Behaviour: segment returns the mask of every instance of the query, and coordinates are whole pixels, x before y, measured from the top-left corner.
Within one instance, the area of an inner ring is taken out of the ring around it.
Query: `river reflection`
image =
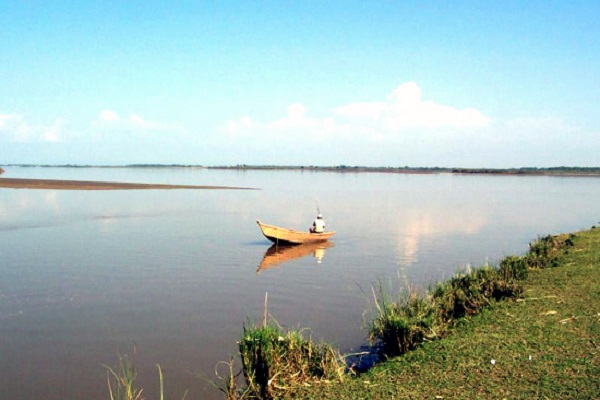
[[[280,266],[280,265],[293,260],[305,257],[309,255],[313,256],[317,264],[321,264],[325,253],[325,249],[335,246],[332,242],[326,241],[325,242],[301,244],[297,245],[280,245],[274,244],[267,249],[257,270],[257,274],[267,269]]]
[[[487,213],[483,212],[478,213],[470,210],[455,208],[450,214],[447,209],[439,206],[428,209],[423,208],[407,211],[404,223],[398,225],[399,234],[398,257],[407,267],[419,261],[418,257],[422,243],[427,241],[427,237],[462,234],[465,235],[473,235],[478,233],[487,223]]]

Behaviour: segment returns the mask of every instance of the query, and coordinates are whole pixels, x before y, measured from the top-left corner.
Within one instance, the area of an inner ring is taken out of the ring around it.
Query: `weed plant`
[[[116,369],[106,366],[107,372],[107,378],[110,400],[142,400],[142,390],[136,386],[137,373],[134,360],[129,359],[127,356],[119,356],[119,364]]]
[[[435,319],[435,312],[432,300],[430,295],[422,296],[411,290],[408,295],[397,302],[392,301],[389,295],[379,286],[378,293],[373,292],[378,316],[370,324],[369,328],[371,340],[377,339],[381,352],[388,355],[401,354],[413,349],[416,345],[427,340],[431,340],[437,338]]]
[[[528,276],[528,271],[527,264],[524,257],[514,255],[506,257],[501,261],[500,266],[500,272],[502,275],[504,280],[525,280]]]
[[[529,269],[540,269],[552,267],[556,267],[558,264],[558,257],[574,245],[573,239],[576,236],[572,234],[567,236],[554,236],[550,235],[539,238],[536,242],[530,243],[528,252],[524,257],[526,264]]]
[[[239,344],[243,372],[247,386],[243,397],[265,399],[271,399],[279,393],[292,391],[299,386],[342,379],[346,366],[338,352],[326,344],[314,344],[311,338],[304,339],[304,330],[285,330],[273,319],[271,322],[257,325],[249,321],[244,325],[243,334]]]
[[[110,400],[145,400],[142,396],[143,389],[137,387],[137,371],[135,363],[135,349],[133,359],[119,355],[119,365],[114,369],[108,366],[104,366],[107,370],[107,381]],[[164,386],[163,373],[161,367],[157,364],[159,376],[159,384],[160,388],[159,395],[160,400],[164,400]],[[182,398],[184,400],[187,394],[186,391]]]
[[[448,282],[436,285],[433,294],[438,322],[442,324],[450,324],[455,320],[465,316],[479,313],[483,307],[488,306],[491,300],[500,300],[507,297],[513,297],[521,292],[521,288],[517,280],[511,277],[505,280],[504,273],[487,265],[469,272],[458,274]]]

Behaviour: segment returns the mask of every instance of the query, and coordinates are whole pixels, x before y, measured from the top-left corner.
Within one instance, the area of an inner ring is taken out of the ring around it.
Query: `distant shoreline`
[[[256,190],[251,188],[238,187],[218,186],[182,185],[160,184],[129,183],[115,182],[91,181],[63,180],[37,179],[6,178],[0,178],[0,188],[23,189],[41,189],[64,190],[137,190],[160,189],[168,190],[179,189],[225,190]]]
[[[58,165],[16,164],[5,164],[0,167],[60,168],[176,168],[199,169],[254,171],[298,171],[352,173],[384,173],[407,174],[440,174],[444,173],[464,175],[473,174],[496,175],[535,176],[579,176],[600,177],[600,167],[568,167],[564,166],[543,168],[531,167],[507,168],[460,168],[438,167],[375,167],[342,165],[332,166],[317,166],[249,165],[243,164],[228,166],[212,166],[177,164],[141,164],[119,165],[80,165],[68,164]]]
[[[465,175],[472,174],[495,175],[543,176],[581,176],[600,177],[600,167],[563,167],[541,168],[516,168],[504,169],[482,168],[456,168],[434,167],[386,167],[340,166],[261,166],[239,165],[237,166],[213,166],[204,168],[211,169],[234,170],[260,170],[271,171],[284,170],[303,171],[326,172],[351,173],[384,173],[407,174],[454,174]]]

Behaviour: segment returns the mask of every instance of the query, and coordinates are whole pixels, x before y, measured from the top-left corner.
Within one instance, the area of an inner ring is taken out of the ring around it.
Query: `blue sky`
[[[212,165],[243,164],[492,167],[600,166],[600,1],[260,1],[256,2],[212,1],[159,2],[155,1],[0,1],[0,163],[99,164],[164,163]]]

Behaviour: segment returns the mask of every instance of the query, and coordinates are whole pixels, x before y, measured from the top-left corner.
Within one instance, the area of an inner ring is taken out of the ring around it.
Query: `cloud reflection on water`
[[[409,266],[417,262],[421,243],[425,237],[436,235],[446,235],[456,233],[461,233],[470,235],[475,234],[487,224],[487,218],[483,215],[475,215],[464,210],[456,212],[449,213],[444,210],[430,210],[422,209],[408,212],[406,224],[398,227],[398,236],[397,251],[399,260],[402,260],[402,264]]]

